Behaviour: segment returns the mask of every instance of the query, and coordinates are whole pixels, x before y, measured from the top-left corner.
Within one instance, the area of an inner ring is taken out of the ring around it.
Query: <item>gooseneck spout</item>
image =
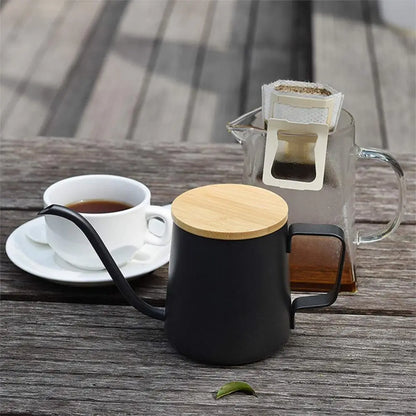
[[[37,215],[55,215],[66,219],[72,222],[84,233],[99,257],[117,287],[126,300],[139,311],[153,318],[164,321],[166,317],[165,312],[165,308],[157,307],[150,305],[140,298],[136,294],[128,282],[125,278],[98,234],[89,222],[81,214],[63,206],[54,204],[47,207],[40,211]]]

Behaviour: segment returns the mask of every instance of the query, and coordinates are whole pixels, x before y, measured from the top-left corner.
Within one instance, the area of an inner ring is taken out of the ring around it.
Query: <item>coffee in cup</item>
[[[149,189],[142,183],[129,178],[111,175],[83,175],[65,179],[55,183],[46,189],[43,198],[45,206],[56,204],[65,206],[78,212],[92,224],[108,248],[114,259],[119,266],[124,264],[131,260],[137,251],[146,243],[157,245],[164,245],[170,242],[172,222],[169,210],[159,206],[150,205],[151,194]],[[47,241],[56,254],[69,263],[82,269],[99,270],[105,268],[83,233],[71,222],[64,218],[52,216],[45,217]],[[164,233],[160,236],[152,233],[149,229],[148,223],[153,217],[162,220],[165,226]]]

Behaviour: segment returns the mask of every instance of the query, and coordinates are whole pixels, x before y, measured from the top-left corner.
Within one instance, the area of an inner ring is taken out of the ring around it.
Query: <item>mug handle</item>
[[[341,280],[345,257],[346,245],[343,231],[339,226],[328,224],[307,224],[298,223],[290,225],[288,232],[287,252],[290,253],[291,249],[291,244],[293,236],[299,235],[322,236],[334,237],[340,240],[342,248],[339,260],[338,269],[335,284],[329,292],[316,295],[298,297],[294,299],[291,305],[290,318],[290,325],[293,330],[295,323],[294,315],[297,311],[301,309],[317,308],[329,306],[334,303],[337,298],[341,285]]]
[[[369,148],[362,148],[357,146],[357,151],[356,156],[360,159],[375,159],[386,163],[392,168],[396,175],[397,184],[399,191],[398,203],[395,216],[390,221],[384,229],[374,234],[361,234],[358,230],[356,240],[357,245],[379,241],[383,239],[395,231],[400,224],[403,214],[405,199],[406,188],[403,170],[395,158],[389,153],[379,149]]]
[[[173,223],[170,211],[169,209],[158,206],[151,205],[146,208],[146,212],[147,230],[145,237],[145,242],[153,245],[160,246],[165,245],[169,243],[171,238]],[[154,218],[157,219],[161,219],[164,223],[164,233],[160,236],[155,234],[149,230],[149,221]]]

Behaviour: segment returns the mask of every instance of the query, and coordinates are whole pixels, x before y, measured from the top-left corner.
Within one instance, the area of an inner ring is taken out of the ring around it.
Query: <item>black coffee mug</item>
[[[119,289],[128,301],[141,312],[157,319],[164,320],[168,338],[173,346],[181,353],[198,361],[221,365],[234,365],[247,363],[263,359],[271,355],[286,342],[293,327],[295,312],[301,309],[329,306],[336,300],[340,287],[345,254],[344,235],[342,229],[334,225],[298,224],[287,225],[288,208],[286,202],[273,192],[247,185],[219,184],[193,189],[179,196],[172,204],[173,228],[166,309],[151,306],[138,297],[125,279],[97,234],[82,216],[64,207],[50,206],[40,213],[62,216],[72,221],[80,227],[88,238]],[[291,302],[288,263],[292,238],[297,235],[325,236],[337,238],[341,244],[339,265],[333,288],[329,293],[300,297]]]

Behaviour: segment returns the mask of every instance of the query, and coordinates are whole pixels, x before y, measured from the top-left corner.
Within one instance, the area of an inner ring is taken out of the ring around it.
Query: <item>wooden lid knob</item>
[[[173,201],[172,208],[172,216],[176,225],[187,232],[203,237],[226,240],[236,240],[249,239],[264,236],[278,230],[287,222],[288,214],[288,207],[283,198],[270,191],[257,187],[239,184],[216,184],[192,189],[182,194]]]

